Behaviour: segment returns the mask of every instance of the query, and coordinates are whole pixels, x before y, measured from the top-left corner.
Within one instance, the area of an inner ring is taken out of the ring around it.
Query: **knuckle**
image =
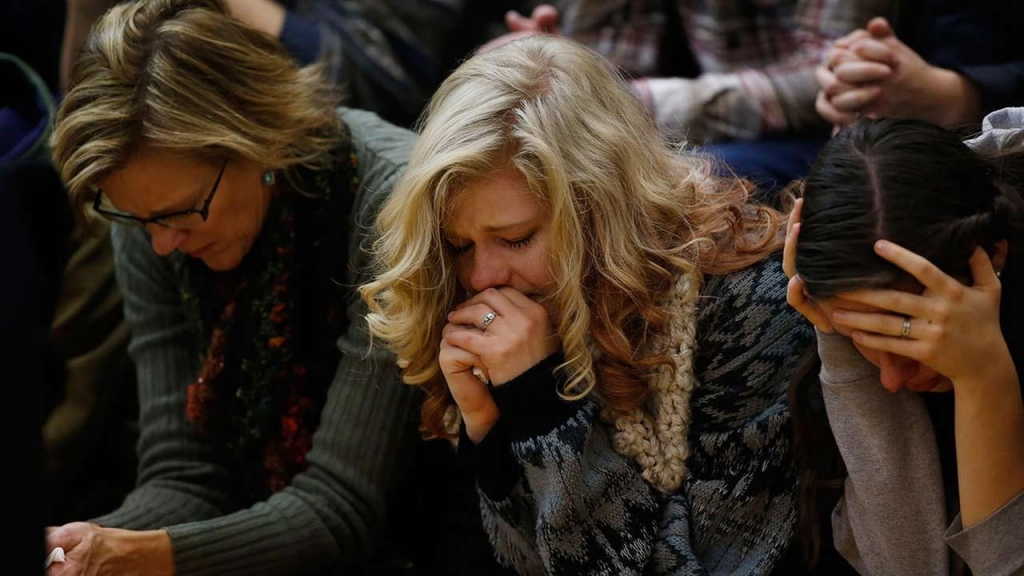
[[[818,96],[815,103],[816,111],[821,115],[827,118],[829,116],[830,112],[827,107],[824,100],[824,94],[820,92]]]
[[[789,305],[790,305],[802,313],[806,312],[805,311],[804,300],[802,293],[798,290],[791,290],[787,295],[787,301]]]
[[[958,281],[955,285],[951,286],[950,292],[950,296],[954,301],[958,301],[962,300],[966,292],[966,288],[961,284]]]
[[[505,350],[506,353],[511,353],[513,350],[522,349],[526,342],[526,339],[522,333],[515,333],[509,340]]]
[[[541,328],[545,322],[545,318],[543,313],[536,313],[536,314],[527,316],[525,325],[527,334],[535,334],[540,331]]]
[[[507,344],[505,345],[500,345],[488,353],[484,359],[486,364],[497,366],[503,365],[511,356],[511,352]]]

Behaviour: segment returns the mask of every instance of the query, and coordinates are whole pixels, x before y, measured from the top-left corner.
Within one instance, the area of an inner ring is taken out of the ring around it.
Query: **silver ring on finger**
[[[900,335],[900,339],[909,339],[911,330],[911,317],[904,317],[904,318]]]
[[[482,331],[486,331],[488,327],[494,320],[497,317],[495,312],[491,311],[482,317],[481,327]]]

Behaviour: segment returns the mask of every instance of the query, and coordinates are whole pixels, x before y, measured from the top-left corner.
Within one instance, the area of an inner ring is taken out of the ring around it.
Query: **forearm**
[[[947,524],[944,495],[936,441],[929,416],[919,396],[906,390],[893,395],[880,384],[877,368],[867,363],[845,336],[819,334],[819,354],[822,359],[822,394],[836,442],[848,470],[844,496],[833,515],[835,547],[862,573],[911,573],[918,569],[923,573],[942,573],[948,562],[948,552],[942,538]]]
[[[635,81],[633,87],[638,96],[651,113],[661,133],[673,140],[685,140],[696,143],[706,143],[731,140],[753,140],[761,137],[766,131],[765,105],[747,94],[738,74],[705,74],[696,79],[678,78],[648,78]]]
[[[110,548],[110,568],[100,573],[122,576],[172,576],[176,575],[172,552],[171,541],[167,532],[163,530],[141,531],[132,531],[116,529],[104,529],[103,538]]]
[[[410,425],[418,397],[414,388],[400,384],[391,359],[378,354],[367,359],[364,347],[356,348],[354,343],[343,343],[343,348],[352,355],[341,362],[310,451],[306,454],[308,469],[295,477],[289,487],[244,510],[204,521],[167,527],[174,543],[175,561],[180,575],[255,576],[283,576],[294,574],[297,565],[313,574],[350,570],[364,560],[382,543],[385,521],[385,495],[404,466],[399,457],[417,440],[414,426]]]
[[[1024,490],[1024,410],[1017,373],[1008,354],[987,381],[954,382],[956,395],[955,428],[962,523],[965,529],[984,520]]]
[[[781,67],[777,70],[747,70],[723,74],[704,74],[695,79],[675,78],[651,78],[634,81],[634,89],[640,99],[651,112],[661,132],[671,138],[684,138],[693,142],[709,142],[733,140],[753,140],[768,136],[802,132],[822,128],[825,124],[813,109],[818,87],[813,76],[813,66],[799,68]]]
[[[971,124],[979,124],[982,119],[982,107],[980,94],[976,85],[968,78],[954,71],[936,67],[932,67],[929,75],[930,81],[920,88],[928,88],[931,92],[930,97],[918,100],[922,105],[922,118],[937,125],[950,128]]]
[[[148,530],[178,524],[201,521],[220,516],[224,513],[218,505],[219,499],[211,496],[215,494],[202,485],[183,482],[161,480],[138,487],[130,493],[120,507],[91,521],[105,527],[135,530]]]
[[[466,434],[469,440],[478,445],[485,438],[488,433],[495,425],[500,415],[497,405],[492,401],[484,405],[476,411],[463,413],[463,417]]]

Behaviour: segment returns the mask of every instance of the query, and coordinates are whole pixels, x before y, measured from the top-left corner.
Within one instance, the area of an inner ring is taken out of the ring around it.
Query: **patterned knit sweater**
[[[458,450],[477,475],[485,526],[501,560],[523,574],[767,574],[776,569],[791,544],[797,520],[797,502],[786,395],[788,382],[802,351],[813,341],[810,326],[786,304],[786,281],[778,256],[733,274],[706,278],[697,302],[677,308],[682,321],[672,331],[673,336],[693,334],[689,345],[667,344],[676,365],[673,385],[652,377],[646,423],[635,429],[632,442],[624,439],[622,418],[610,426],[601,419],[599,398],[568,402],[556,395],[558,376],[552,371],[563,359],[555,354],[514,380],[491,391],[502,413],[498,423],[478,446],[463,437]]]

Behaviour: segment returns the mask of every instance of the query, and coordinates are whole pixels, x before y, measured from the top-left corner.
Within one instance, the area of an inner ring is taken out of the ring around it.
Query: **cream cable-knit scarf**
[[[669,321],[668,333],[654,344],[666,351],[673,365],[660,366],[649,382],[650,392],[646,405],[625,416],[602,415],[608,424],[614,426],[612,433],[615,450],[624,456],[635,459],[641,467],[643,477],[660,491],[670,493],[678,490],[688,473],[686,461],[690,453],[688,441],[690,418],[690,397],[697,384],[693,366],[697,326],[696,297],[699,275],[682,273],[670,295],[669,306],[675,312]]]

